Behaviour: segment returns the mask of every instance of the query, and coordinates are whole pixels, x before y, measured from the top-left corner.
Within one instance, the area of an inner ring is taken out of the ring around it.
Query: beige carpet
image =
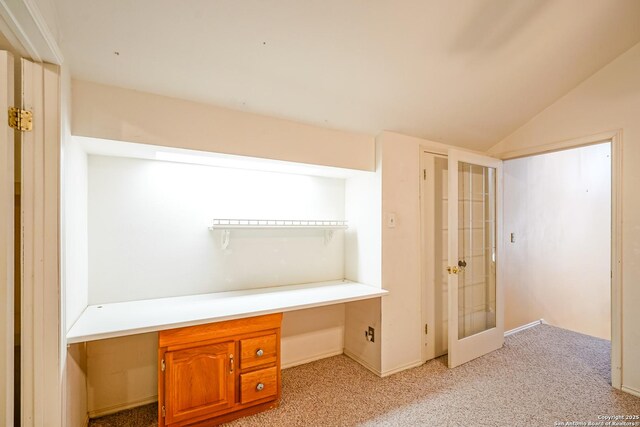
[[[280,408],[232,422],[229,426],[537,426],[554,426],[554,422],[598,422],[598,415],[640,415],[640,398],[612,389],[610,385],[610,345],[607,341],[548,326],[542,325],[508,337],[502,349],[452,370],[446,368],[446,357],[431,361],[424,365],[386,378],[379,378],[345,356],[334,357],[282,371],[283,394]],[[91,421],[92,427],[152,426],[157,424],[155,404]]]

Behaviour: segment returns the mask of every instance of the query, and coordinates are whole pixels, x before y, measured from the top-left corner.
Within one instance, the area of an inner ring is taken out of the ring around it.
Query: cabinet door
[[[166,423],[170,424],[215,413],[229,408],[234,405],[235,390],[233,353],[234,349],[234,341],[191,348],[165,353],[166,366],[165,391]]]

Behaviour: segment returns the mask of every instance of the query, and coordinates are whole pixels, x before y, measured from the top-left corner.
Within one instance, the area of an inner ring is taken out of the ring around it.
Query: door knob
[[[458,266],[463,268],[467,266],[467,264],[466,260],[459,260],[458,262]]]
[[[459,271],[462,271],[456,266],[447,266],[447,270],[449,274],[458,274]]]

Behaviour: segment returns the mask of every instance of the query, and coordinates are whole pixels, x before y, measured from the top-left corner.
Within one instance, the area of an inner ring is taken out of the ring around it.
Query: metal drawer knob
[[[263,356],[264,352],[262,349],[258,349],[256,352],[256,356],[259,357]]]
[[[258,383],[256,387],[257,392],[258,391],[262,391],[264,388],[264,384],[262,383]]]

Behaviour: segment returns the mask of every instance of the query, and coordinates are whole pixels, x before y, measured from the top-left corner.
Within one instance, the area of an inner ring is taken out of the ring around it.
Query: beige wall
[[[72,91],[73,114],[72,131],[74,135],[208,151],[372,171],[375,166],[375,154],[372,136],[363,134],[335,130],[254,114],[226,109],[198,103],[87,82],[74,80]]]
[[[609,64],[491,149],[492,153],[498,154],[526,147],[531,147],[600,133],[609,130],[622,129],[623,148],[622,169],[622,243],[623,247],[622,266],[622,293],[623,297],[622,316],[622,385],[630,391],[640,394],[640,364],[633,362],[640,360],[640,290],[640,259],[637,249],[640,245],[640,198],[637,188],[640,181],[640,68],[640,43]]]
[[[606,339],[611,337],[610,259],[611,251],[611,144],[600,144],[580,148],[511,160],[504,162],[504,228],[506,239],[504,256],[505,312],[505,329],[509,330],[542,319],[552,325]],[[509,234],[514,232],[515,242],[509,242]]]
[[[66,354],[64,368],[64,393],[63,398],[65,402],[63,420],[63,425],[67,427],[82,427],[86,426],[88,408],[86,376],[87,369],[86,350],[85,343],[75,344],[68,347]]]
[[[86,344],[86,370],[87,376],[86,397],[89,416],[94,417],[155,401],[157,400],[157,358],[158,338],[157,333],[149,333],[117,338],[94,341]]]

